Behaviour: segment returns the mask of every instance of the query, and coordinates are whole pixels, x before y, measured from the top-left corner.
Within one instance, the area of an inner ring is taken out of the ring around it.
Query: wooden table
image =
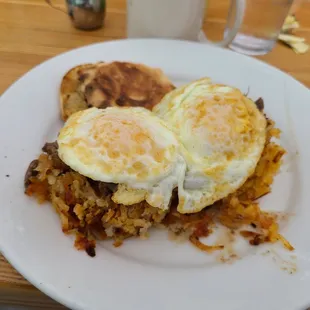
[[[105,27],[99,30],[90,32],[84,32],[73,28],[67,16],[59,11],[52,9],[42,0],[0,0],[0,94],[19,77],[36,65],[51,57],[74,48],[93,43],[126,37],[126,0],[107,0],[108,6]],[[36,289],[13,269],[0,254],[0,305],[15,305],[25,309],[35,308],[40,309],[65,309]],[[290,74],[309,87],[310,83],[310,52],[303,55],[297,55],[289,48],[281,44],[277,44],[273,51],[266,56],[257,57]],[[212,39],[219,39],[223,32],[228,6],[228,0],[210,1],[207,17],[204,26]],[[298,34],[306,38],[310,43],[310,1],[305,1],[296,13],[301,25]],[[53,1],[59,8],[64,8],[64,1],[57,0]]]

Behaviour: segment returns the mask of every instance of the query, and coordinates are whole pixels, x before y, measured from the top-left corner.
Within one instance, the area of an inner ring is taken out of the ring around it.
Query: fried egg
[[[182,154],[186,160],[187,166],[184,187],[179,189],[179,199],[178,212],[183,213],[192,213],[197,212],[236,191],[253,173],[262,153],[266,139],[266,120],[264,115],[259,111],[254,102],[242,94],[240,90],[229,86],[211,83],[210,79],[204,78],[177,89],[166,95],[163,99],[152,111],[164,120],[179,138],[182,145]]]
[[[60,132],[57,140],[59,147],[58,152],[61,159],[74,170],[87,177],[97,181],[116,183],[119,187],[112,198],[116,203],[133,204],[145,200],[152,206],[164,210],[168,210],[173,189],[177,187],[182,188],[183,186],[186,168],[186,163],[180,152],[180,144],[175,134],[169,130],[163,121],[144,108],[122,108],[115,107],[103,109],[91,108],[74,114],[69,118]]]

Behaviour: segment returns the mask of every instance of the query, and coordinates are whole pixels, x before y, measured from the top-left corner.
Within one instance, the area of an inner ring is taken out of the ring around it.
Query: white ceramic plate
[[[73,309],[158,310],[187,309],[290,310],[305,309],[310,302],[310,145],[309,141],[310,127],[310,97],[309,90],[286,74],[259,61],[225,50],[196,43],[162,40],[127,40],[87,46],[58,56],[38,66],[15,83],[0,99],[0,244],[2,252],[18,271],[37,287],[48,295]],[[210,76],[213,80],[238,87],[254,99],[262,96],[265,101],[266,111],[283,131],[281,142],[288,151],[281,173],[276,178],[272,192],[261,203],[263,209],[285,211],[291,214],[282,224],[282,233],[296,248],[295,253],[288,252],[278,245],[267,245],[254,248],[236,245],[236,250],[241,258],[233,263],[217,263],[218,257],[199,252],[189,244],[179,244],[168,240],[167,233],[154,231],[149,241],[129,240],[117,250],[108,242],[97,245],[97,257],[91,258],[73,248],[73,237],[65,236],[61,231],[58,217],[49,205],[39,206],[34,201],[23,194],[23,177],[29,162],[38,156],[45,141],[53,141],[62,123],[59,116],[58,89],[62,77],[68,69],[80,63],[102,61],[123,60],[143,63],[163,69],[173,82],[179,85],[204,76]]]

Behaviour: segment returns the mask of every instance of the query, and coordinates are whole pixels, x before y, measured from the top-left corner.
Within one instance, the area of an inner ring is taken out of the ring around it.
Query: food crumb
[[[225,255],[219,255],[221,256],[217,257],[217,261],[222,263],[231,264],[235,262],[237,260],[241,258],[236,254],[232,253],[231,254]]]
[[[281,257],[281,255],[276,252],[276,251],[272,249],[273,250],[268,250],[261,254],[265,256],[267,255],[271,255],[271,257],[274,263],[282,270],[289,274],[295,274],[298,270],[297,264],[296,263],[296,259],[297,257],[293,255],[290,256],[290,259],[286,260],[285,259]]]

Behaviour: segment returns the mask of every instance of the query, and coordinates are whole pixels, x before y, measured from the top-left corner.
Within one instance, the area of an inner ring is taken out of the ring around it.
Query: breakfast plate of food
[[[307,88],[286,74],[260,61],[223,49],[184,41],[139,39],[115,41],[88,46],[65,53],[39,65],[13,84],[0,98],[0,172],[0,248],[2,253],[21,274],[43,292],[72,309],[187,309],[191,308],[232,309],[274,309],[289,310],[305,309],[310,303],[308,288],[310,284],[310,228],[308,224],[310,192],[309,170],[310,146],[308,142],[310,105],[310,94]]]

